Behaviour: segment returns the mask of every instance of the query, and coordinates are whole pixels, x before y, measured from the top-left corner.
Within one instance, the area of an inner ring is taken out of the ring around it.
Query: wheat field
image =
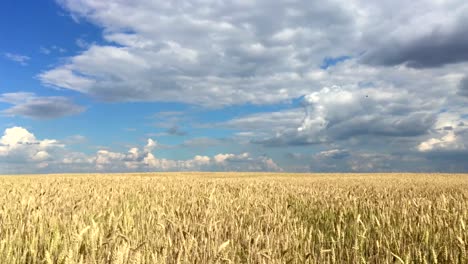
[[[245,173],[147,173],[143,174],[108,174],[0,176],[0,263],[228,263],[467,263],[468,175],[430,174],[293,174]]]

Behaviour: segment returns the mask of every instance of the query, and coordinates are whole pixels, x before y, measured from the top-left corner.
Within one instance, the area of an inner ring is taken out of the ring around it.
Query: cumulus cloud
[[[443,129],[434,130],[428,138],[420,143],[416,148],[419,153],[425,158],[426,166],[430,168],[434,171],[455,172],[464,172],[468,171],[468,148],[468,128],[461,122],[454,126],[448,126]]]
[[[4,167],[7,169],[20,167],[26,165],[31,169],[38,168],[43,168],[48,166],[53,154],[58,150],[62,149],[65,146],[56,140],[50,139],[39,140],[31,133],[27,130],[21,127],[12,127],[5,130],[3,135],[0,139],[0,168]],[[16,170],[12,169],[10,170],[14,171]]]
[[[345,49],[332,44],[342,41],[349,43],[356,37],[353,28],[356,24],[352,17],[352,8],[339,2],[317,3],[308,1],[290,2],[259,1],[248,4],[237,2],[223,2],[217,3],[204,1],[168,3],[161,1],[140,0],[132,3],[121,1],[115,2],[111,5],[103,5],[91,0],[58,2],[75,17],[83,18],[103,28],[103,36],[107,43],[101,45],[91,44],[81,53],[68,59],[64,64],[40,74],[39,78],[45,84],[81,92],[105,101],[176,101],[210,106],[220,106],[247,103],[264,104],[287,100],[304,94],[309,88],[310,80],[304,80],[300,75],[310,67],[320,65],[324,51],[330,56],[340,55]],[[123,15],[129,13],[136,14],[132,16]]]
[[[159,144],[155,141],[151,139],[149,139],[148,138],[147,143],[144,148],[145,153],[146,152],[150,152],[152,151],[157,147],[158,147]]]
[[[75,18],[85,19],[103,28],[103,37],[107,43],[84,46],[83,52],[69,59],[63,64],[40,74],[39,78],[45,84],[81,92],[105,101],[174,101],[211,106],[221,106],[246,103],[265,104],[288,100],[304,95],[324,86],[319,80],[321,76],[319,68],[325,58],[363,57],[359,61],[373,65],[394,65],[405,64],[410,67],[421,68],[434,67],[468,60],[466,21],[467,2],[461,0],[447,1],[365,1],[350,2],[341,0],[324,3],[312,1],[255,1],[251,3],[240,2],[184,1],[169,4],[164,1],[139,0],[130,2],[114,1],[111,5],[98,3],[93,0],[60,0],[59,4]]]
[[[417,147],[418,151],[423,152],[453,152],[468,151],[468,130],[464,123],[465,120],[461,114],[449,112],[444,113],[440,114],[432,132],[427,139],[421,142]]]
[[[201,155],[196,155],[192,158],[187,160],[175,160],[157,157],[151,152],[144,150],[142,151],[137,148],[132,148],[126,154],[122,153],[111,152],[106,150],[101,150],[97,152],[96,159],[96,168],[101,171],[126,171],[130,170],[139,171],[197,171],[201,170],[216,171],[278,171],[282,170],[271,158],[265,157],[252,157],[249,153],[235,154],[218,154],[212,157]]]
[[[14,116],[22,116],[37,119],[48,119],[59,118],[65,116],[78,114],[84,111],[85,107],[76,104],[66,97],[56,96],[38,96],[33,93],[18,92],[16,93],[8,93],[0,94],[0,102],[3,102],[14,105],[13,106],[1,112],[5,115]]]
[[[248,153],[246,152],[238,155],[232,154],[218,154],[213,157],[214,163],[217,165],[216,168],[223,168],[229,170],[240,171],[244,170],[255,171],[282,171],[282,169],[270,158],[262,156],[260,157],[253,157]]]
[[[110,169],[111,170],[115,167],[119,168],[118,167],[120,162],[126,157],[125,155],[121,153],[113,152],[106,150],[99,150],[96,154],[96,160],[95,158],[96,167],[98,170],[102,170],[106,168]]]
[[[254,156],[249,153],[235,154],[219,154],[212,157],[201,155],[195,155],[192,159],[182,160],[176,160],[159,157],[154,154],[160,144],[152,139],[148,139],[146,144],[141,147],[132,147],[126,152],[118,152],[102,148],[92,155],[69,150],[66,145],[57,140],[51,139],[38,140],[31,132],[21,127],[13,127],[5,130],[4,134],[0,139],[0,173],[24,173],[47,172],[91,172],[95,171],[104,172],[149,171],[196,171],[200,170],[207,171],[278,171],[283,170],[271,158],[264,156]]]
[[[454,132],[450,131],[440,138],[431,138],[425,141],[420,143],[418,146],[418,150],[423,152],[430,151],[434,149],[459,148],[457,147],[459,147],[457,143],[457,138]]]
[[[335,86],[333,87],[326,87],[317,92],[306,95],[303,100],[305,110],[302,114],[302,123],[296,123],[299,113],[295,111],[286,111],[290,113],[294,113],[296,121],[289,127],[277,133],[272,137],[261,140],[255,142],[269,145],[298,145],[315,144],[361,136],[386,137],[406,137],[419,136],[427,133],[437,119],[431,107],[425,106],[423,101],[418,102],[418,100],[404,92],[391,89],[383,91],[371,89],[351,90]],[[276,122],[285,125],[281,120],[272,118]],[[235,120],[230,123],[240,122]]]
[[[105,150],[98,151],[96,157],[96,169],[103,171],[124,171],[128,170],[147,171],[196,171],[200,170],[217,171],[278,171],[282,170],[272,159],[264,156],[257,157],[253,157],[250,153],[234,154],[229,153],[225,154],[218,154],[212,157],[201,155],[196,155],[192,158],[187,160],[175,160],[157,157],[151,151],[148,145],[152,145],[154,141],[148,138],[148,144],[142,149],[136,148],[132,148],[126,153],[118,153]]]

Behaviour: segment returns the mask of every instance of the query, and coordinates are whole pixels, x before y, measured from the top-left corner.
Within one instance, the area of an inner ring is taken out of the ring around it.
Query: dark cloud
[[[389,91],[384,92],[374,90],[362,91],[353,91],[337,87],[333,87],[309,94],[302,99],[305,110],[302,114],[298,110],[272,113],[245,117],[232,120],[226,123],[250,129],[256,126],[249,126],[250,123],[259,124],[268,121],[270,130],[276,132],[273,136],[253,139],[252,143],[261,144],[268,147],[283,146],[296,146],[327,143],[358,138],[366,138],[370,140],[383,137],[395,138],[414,137],[425,135],[433,126],[437,119],[436,111],[427,106],[423,100],[401,94],[397,91]],[[302,117],[302,122],[297,121]],[[280,117],[288,117],[287,120]]]
[[[1,112],[5,115],[16,116],[22,116],[35,119],[50,119],[59,118],[65,116],[78,114],[85,111],[85,107],[76,104],[69,99],[65,97],[53,96],[55,97],[41,97],[31,93],[10,93],[6,94],[0,95],[0,102],[5,102],[13,105],[13,106]]]
[[[187,132],[182,130],[180,127],[177,126],[174,126],[170,127],[170,128],[166,130],[166,133],[173,136],[184,136],[188,134]]]
[[[367,52],[363,55],[362,62],[375,65],[391,66],[403,64],[412,68],[424,68],[437,67],[448,64],[468,61],[468,27],[466,27],[468,19],[459,19],[455,27],[448,27],[436,26],[428,33],[414,39],[398,41],[385,38],[385,42],[380,46]]]
[[[468,75],[467,75],[460,81],[459,86],[458,94],[462,96],[468,97]]]
[[[254,139],[250,142],[254,144],[259,144],[268,147],[288,147],[286,146],[298,147],[310,145],[315,145],[322,144],[327,142],[325,138],[312,137],[306,134],[298,133],[294,131],[286,132],[285,133],[279,134],[273,137],[269,137],[261,139]]]
[[[384,117],[370,114],[366,116],[360,116],[352,118],[349,120],[343,120],[340,122],[327,128],[329,135],[338,140],[345,139],[355,136],[375,136],[398,137],[413,137],[426,134],[432,127],[436,120],[436,115],[431,113],[410,113],[406,116],[397,116],[389,115]]]
[[[462,173],[466,173],[468,170],[468,149],[463,150],[437,150],[421,154],[425,159],[426,163],[431,165],[430,167],[432,171],[445,172]]]

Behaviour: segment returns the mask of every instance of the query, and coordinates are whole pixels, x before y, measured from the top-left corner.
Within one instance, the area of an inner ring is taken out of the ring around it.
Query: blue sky
[[[410,5],[404,1],[356,1],[352,3],[341,1],[322,3],[312,1],[241,1],[225,2],[188,0],[175,2],[140,0],[130,2],[86,0],[4,1],[0,11],[0,173],[214,170],[330,172],[353,171],[432,171],[467,172],[468,156],[468,32],[466,28],[468,5],[463,1],[417,1]]]

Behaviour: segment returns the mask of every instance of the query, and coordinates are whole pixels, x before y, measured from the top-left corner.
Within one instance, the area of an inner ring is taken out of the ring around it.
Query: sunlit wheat
[[[317,175],[293,174],[215,173],[163,173],[161,174],[6,176],[0,178],[0,263],[214,263],[467,263],[468,175],[418,174],[327,174]]]

